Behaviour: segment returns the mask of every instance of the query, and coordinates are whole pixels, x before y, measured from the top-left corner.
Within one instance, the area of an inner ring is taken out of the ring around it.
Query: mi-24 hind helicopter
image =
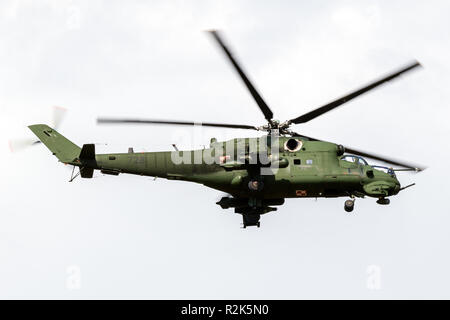
[[[305,123],[320,116],[369,91],[421,65],[416,61],[401,69],[327,104],[295,118],[282,122],[273,119],[273,113],[246,75],[223,41],[221,35],[216,31],[209,31],[213,38],[222,49],[247,88],[265,117],[267,124],[258,127],[250,125],[215,123],[201,123],[202,126],[256,130],[268,133],[260,138],[248,138],[219,142],[212,138],[209,148],[190,151],[180,151],[175,147],[175,151],[135,153],[131,147],[127,153],[103,154],[95,154],[95,144],[83,144],[82,149],[48,126],[40,124],[28,126],[60,161],[79,168],[79,172],[75,175],[73,170],[71,181],[79,175],[83,178],[92,178],[94,170],[100,170],[103,174],[118,175],[124,173],[195,182],[230,194],[216,203],[224,209],[233,208],[235,212],[242,215],[244,228],[248,226],[260,226],[260,215],[276,210],[275,206],[282,205],[286,198],[348,197],[344,205],[345,211],[349,212],[353,210],[356,197],[363,198],[367,196],[377,198],[377,204],[388,205],[390,197],[415,184],[402,187],[396,176],[395,171],[422,171],[423,167],[306,136],[290,130],[292,125]],[[128,119],[98,118],[98,124],[150,124],[194,126],[197,122],[143,119]],[[399,168],[371,166],[363,157],[384,162]]]

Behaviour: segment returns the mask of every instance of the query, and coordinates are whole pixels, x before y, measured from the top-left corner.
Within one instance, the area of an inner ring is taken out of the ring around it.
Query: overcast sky
[[[0,298],[328,298],[450,298],[449,213],[448,156],[450,84],[449,56],[450,4],[446,1],[126,1],[1,1],[0,8],[0,136],[1,195],[0,234]],[[215,205],[222,193],[196,184],[135,176],[101,176],[68,182],[70,172],[42,144],[11,154],[8,144],[9,139],[34,137],[25,126],[36,123],[51,123],[53,106],[64,106],[68,111],[59,131],[77,144],[96,143],[98,152],[126,152],[128,147],[146,151],[169,150],[175,141],[182,149],[199,148],[214,136],[219,140],[259,135],[239,130],[204,129],[198,139],[192,132],[169,127],[102,127],[95,125],[96,116],[121,116],[238,123],[264,125],[264,118],[223,55],[203,30],[223,29],[225,38],[280,121],[298,116],[417,58],[424,67],[308,123],[293,127],[296,132],[428,166],[421,174],[398,173],[401,184],[418,183],[392,199],[390,206],[379,206],[373,198],[357,199],[354,212],[348,215],[343,208],[344,199],[290,199],[276,212],[261,217],[261,228],[240,229],[241,216]]]

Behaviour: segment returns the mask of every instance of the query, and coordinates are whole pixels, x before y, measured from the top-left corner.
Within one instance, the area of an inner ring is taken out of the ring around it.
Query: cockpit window
[[[382,166],[372,166],[374,169],[382,171],[388,174],[393,177],[395,177],[395,173],[393,169],[391,168],[386,167]]]
[[[368,165],[367,161],[363,158],[358,156],[352,155],[345,155],[340,158],[340,159],[346,161],[361,165]]]

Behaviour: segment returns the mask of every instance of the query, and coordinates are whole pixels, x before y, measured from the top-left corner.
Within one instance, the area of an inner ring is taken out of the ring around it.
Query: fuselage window
[[[393,177],[397,176],[395,175],[395,171],[391,168],[386,167],[382,166],[377,166],[376,165],[372,166],[374,169],[385,172],[386,173]]]
[[[363,158],[358,156],[350,155],[346,155],[342,157],[341,156],[341,160],[347,161],[350,162],[361,165],[368,165],[367,161]]]
[[[294,165],[300,165],[301,164],[301,160],[299,159],[294,159]]]

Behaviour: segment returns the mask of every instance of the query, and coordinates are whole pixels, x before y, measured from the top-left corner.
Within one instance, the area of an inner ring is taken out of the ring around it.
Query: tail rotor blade
[[[65,108],[57,106],[56,105],[53,109],[53,122],[52,124],[54,129],[58,129],[60,126],[65,116],[67,110]]]
[[[41,143],[39,142],[41,141],[30,138],[26,138],[24,139],[15,139],[9,140],[9,145],[10,151],[14,153],[17,152],[21,151],[33,145]]]
[[[20,138],[18,139],[13,139],[9,140],[9,147],[11,152],[18,152],[23,150],[31,146],[41,143],[42,142],[33,138]],[[53,108],[53,113],[52,126],[54,129],[58,129],[65,116],[67,110],[62,107],[56,106],[54,107]]]

